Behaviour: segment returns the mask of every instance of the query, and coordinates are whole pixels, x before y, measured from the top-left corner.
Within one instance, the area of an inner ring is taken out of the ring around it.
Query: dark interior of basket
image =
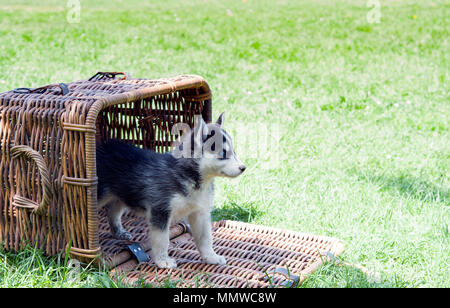
[[[104,210],[100,210],[100,222],[99,235],[103,258],[113,270],[113,275],[131,284],[142,279],[149,283],[156,285],[170,281],[179,287],[254,287],[293,286],[302,282],[307,275],[323,262],[324,256],[337,255],[343,251],[342,245],[337,239],[302,234],[236,222],[227,221],[215,222],[213,226],[214,250],[227,258],[227,266],[202,264],[187,227],[183,224],[177,224],[171,227],[171,245],[168,253],[177,260],[178,268],[169,270],[156,268],[152,261],[139,264],[128,249],[129,241],[116,239],[111,234]],[[193,125],[195,114],[202,114],[202,106],[200,102],[186,101],[182,95],[189,95],[191,90],[184,91],[108,107],[100,113],[97,122],[97,141],[115,138],[130,142],[142,147],[162,152],[168,151],[172,142],[176,137],[170,133],[173,123],[183,122]],[[129,213],[123,216],[123,227],[133,235],[132,242],[139,242],[147,252],[150,248],[147,243],[149,237],[146,221]]]

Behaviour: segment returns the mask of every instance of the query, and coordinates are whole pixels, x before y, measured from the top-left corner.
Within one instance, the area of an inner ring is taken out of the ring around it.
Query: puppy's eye
[[[219,158],[219,159],[224,160],[224,159],[228,159],[227,155],[227,151],[225,150],[223,150]]]

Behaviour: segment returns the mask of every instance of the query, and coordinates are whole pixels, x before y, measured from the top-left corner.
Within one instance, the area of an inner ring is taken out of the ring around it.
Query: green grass
[[[345,262],[360,265],[379,275],[379,279],[373,279],[354,267],[326,264],[305,282],[304,287],[450,287],[449,186],[450,154],[449,122],[450,114],[449,40],[450,6],[447,1],[381,1],[381,20],[370,25],[366,16],[370,10],[363,1],[306,0],[302,1],[277,0],[181,1],[81,1],[80,24],[68,24],[65,1],[0,1],[0,91],[87,78],[97,71],[126,71],[145,78],[172,76],[181,73],[199,74],[208,81],[212,89],[214,115],[227,110],[226,128],[236,136],[236,146],[248,168],[243,176],[234,180],[218,180],[215,219],[230,218],[259,224],[336,237],[344,241],[346,249],[341,258]],[[2,252],[0,256],[0,286],[116,286],[105,271],[86,269],[79,281],[73,282],[64,275],[64,260],[47,258],[31,249],[19,254]],[[244,137],[264,134],[264,125],[276,133],[276,141],[257,155],[251,155]]]

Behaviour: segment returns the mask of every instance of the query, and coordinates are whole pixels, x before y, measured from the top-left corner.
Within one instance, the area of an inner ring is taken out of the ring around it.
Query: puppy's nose
[[[240,172],[244,172],[246,168],[246,166],[245,165],[241,165],[240,167],[239,165],[239,169],[242,171]]]

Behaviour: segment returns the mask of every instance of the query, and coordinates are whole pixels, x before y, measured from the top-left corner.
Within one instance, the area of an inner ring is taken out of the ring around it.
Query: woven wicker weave
[[[316,236],[233,221],[221,221],[213,223],[213,242],[214,248],[217,253],[226,257],[228,265],[211,265],[202,263],[192,237],[187,233],[180,233],[183,228],[178,225],[176,229],[172,228],[172,239],[168,254],[177,260],[178,267],[174,269],[157,269],[152,262],[138,264],[133,258],[117,266],[112,272],[113,277],[121,279],[127,283],[132,284],[142,279],[154,285],[162,284],[168,280],[179,287],[263,287],[294,286],[301,282],[330,256],[336,256],[343,252],[343,244],[338,240],[330,237]]]
[[[97,141],[113,138],[119,138],[141,146],[159,151],[167,151],[175,137],[170,134],[173,123],[184,122],[193,126],[195,114],[201,114],[208,123],[211,119],[211,94],[207,83],[199,76],[179,76],[174,78],[150,80],[146,79],[132,79],[123,73],[98,73],[90,79],[64,84],[57,84],[35,89],[22,88],[0,94],[0,128],[1,150],[0,177],[0,242],[8,250],[17,250],[27,244],[43,248],[47,254],[54,255],[65,250],[68,243],[72,243],[70,252],[72,256],[88,261],[98,257],[101,253],[99,222],[96,200],[97,184],[95,157],[95,145]]]

